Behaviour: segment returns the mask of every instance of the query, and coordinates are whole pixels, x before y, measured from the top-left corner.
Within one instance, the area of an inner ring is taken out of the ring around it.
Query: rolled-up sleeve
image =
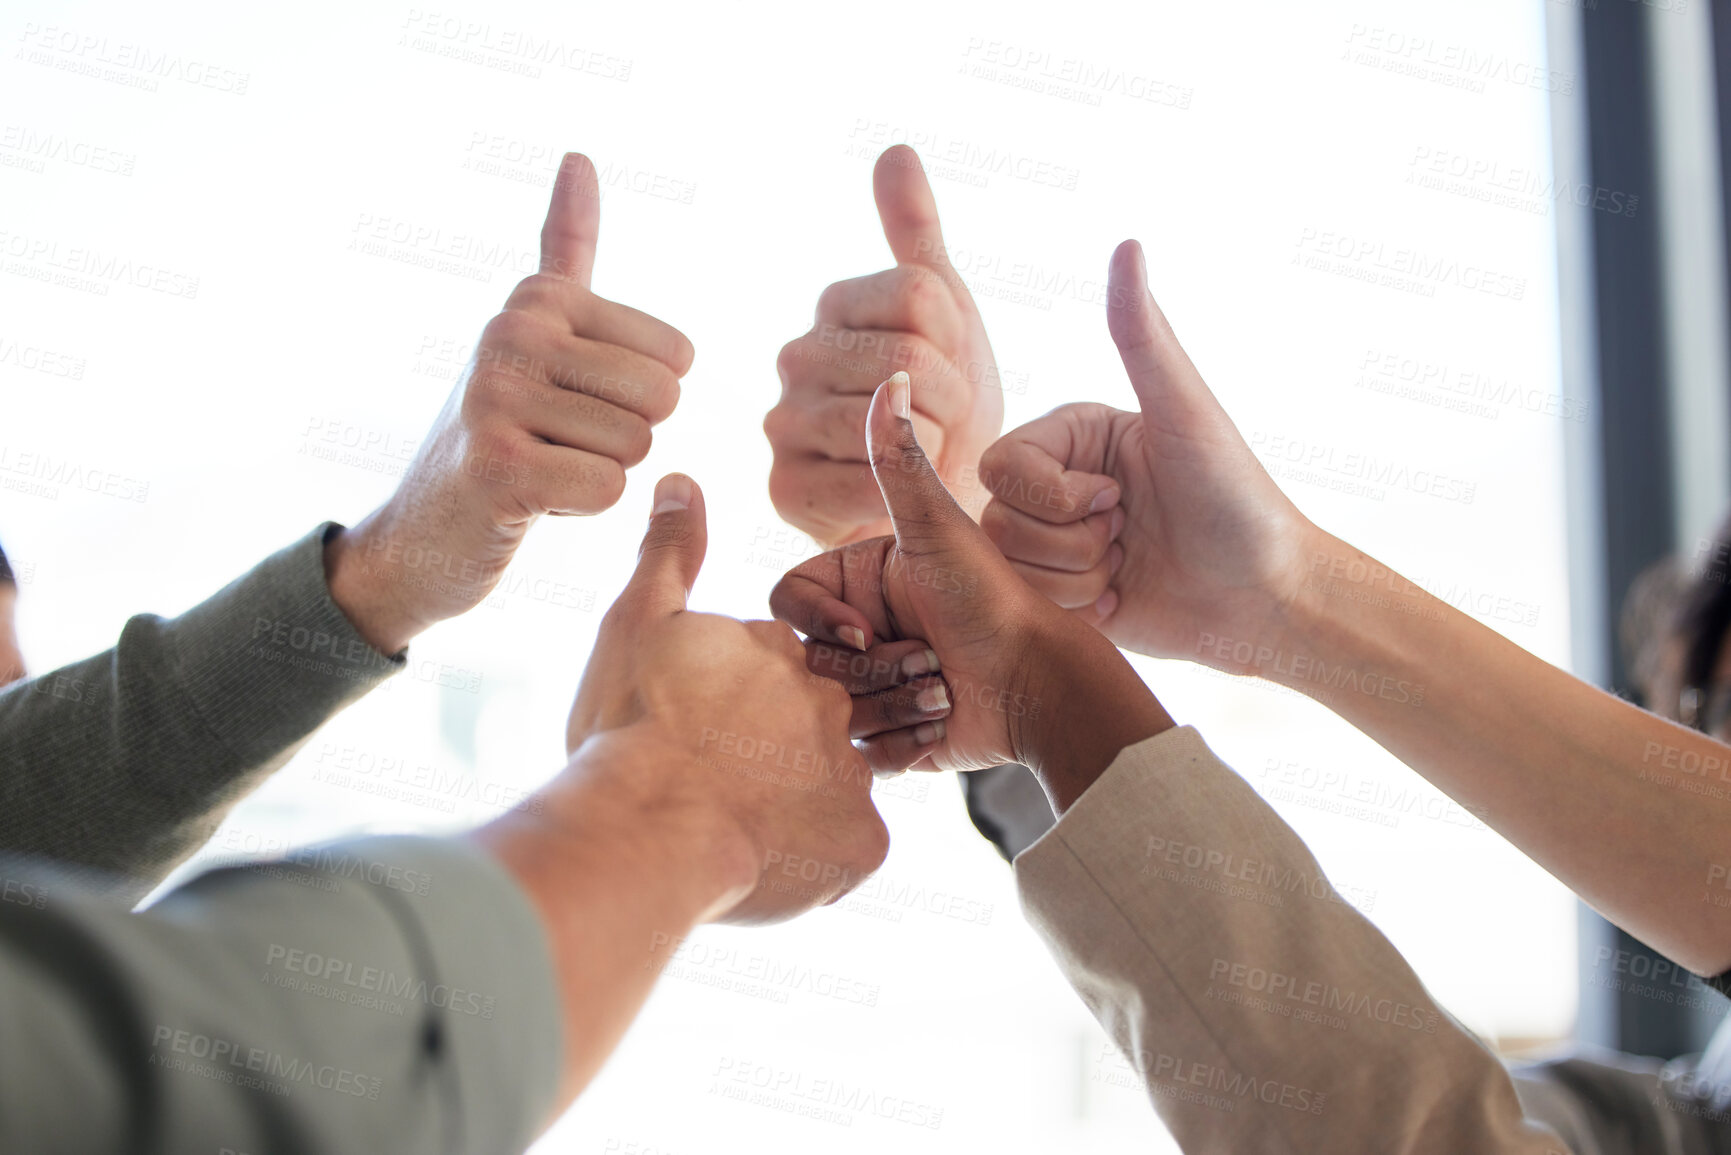
[[[1118,1046],[1184,1151],[1332,1152],[1560,1155],[1565,1149],[1553,1132],[1525,1118],[1508,1075],[1495,1056],[1437,1005],[1395,948],[1333,889],[1301,839],[1186,726],[1129,747],[1046,835],[1014,862],[1023,908],[1079,994]]]
[[[116,908],[22,862],[0,867],[0,1150],[282,1153],[513,1152],[528,1145],[552,1108],[563,1043],[546,936],[528,899],[495,861],[461,840],[374,838],[309,849],[282,861],[206,873],[139,914]]]

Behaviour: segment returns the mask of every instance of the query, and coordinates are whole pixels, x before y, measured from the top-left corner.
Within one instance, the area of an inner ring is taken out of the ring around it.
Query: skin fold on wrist
[[[355,527],[337,531],[325,542],[324,557],[326,578],[331,597],[363,639],[384,655],[394,655],[402,652],[412,639],[433,623],[417,619],[407,610],[400,582],[393,582],[383,569],[368,560],[370,531],[375,524],[374,514]]]

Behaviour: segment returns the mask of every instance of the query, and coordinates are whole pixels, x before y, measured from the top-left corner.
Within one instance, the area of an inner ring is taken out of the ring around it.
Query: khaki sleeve
[[[1079,994],[1143,1079],[1153,1104],[1184,1150],[1197,1152],[1565,1155],[1555,1133],[1523,1117],[1511,1080],[1495,1056],[1437,1005],[1393,946],[1334,890],[1299,837],[1187,726],[1129,747],[1046,835],[1015,861],[1023,908]]]

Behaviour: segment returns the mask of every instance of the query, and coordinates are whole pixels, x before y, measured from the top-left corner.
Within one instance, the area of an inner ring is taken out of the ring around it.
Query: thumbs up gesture
[[[675,474],[661,479],[635,574],[603,621],[570,716],[567,736],[574,767],[615,762],[584,753],[626,750],[633,770],[608,790],[640,816],[624,824],[629,828],[674,827],[693,848],[711,853],[713,876],[733,879],[706,917],[744,924],[777,921],[841,897],[878,868],[888,851],[888,833],[871,800],[872,772],[848,740],[849,698],[835,683],[809,675],[800,643],[787,625],[686,611],[686,599],[704,560],[706,536],[703,496],[691,479]]]
[[[1004,436],[981,457],[981,477],[993,495],[981,519],[986,532],[1025,581],[1126,648],[1158,657],[1184,657],[1238,673],[1241,669],[1218,657],[1217,640],[1277,646],[1284,609],[1299,595],[1319,532],[1291,503],[1264,470],[1179,343],[1149,291],[1142,248],[1129,240],[1114,252],[1109,270],[1108,326],[1139,401],[1138,413],[1087,403],[1066,405]]]
[[[777,363],[783,394],[763,423],[774,453],[769,492],[781,517],[828,546],[890,532],[884,506],[865,457],[864,434],[867,407],[877,384],[896,371],[907,371],[912,382],[912,416],[919,437],[940,474],[976,517],[985,499],[971,483],[980,454],[1002,430],[1003,401],[997,366],[978,310],[947,254],[933,195],[915,151],[899,144],[882,153],[874,172],[874,193],[884,233],[896,263],[892,269],[830,285],[819,298],[813,330],[782,347]]]
[[[599,232],[599,193],[595,169],[587,157],[573,153],[563,159],[541,235],[541,269],[515,287],[503,310],[484,327],[474,356],[392,499],[326,548],[331,593],[370,643],[391,654],[428,625],[471,609],[495,586],[530,526],[543,514],[593,514],[609,508],[623,493],[625,469],[644,459],[651,445],[651,427],[670,416],[694,356],[685,335],[656,318],[593,294],[589,287]]]
[[[895,535],[856,542],[811,559],[787,573],[770,594],[774,615],[808,635],[807,667],[844,684],[856,697],[851,731],[875,770],[928,769],[972,770],[1018,761],[1033,768],[1060,808],[1073,798],[1071,786],[1093,779],[1123,747],[1170,725],[1170,721],[1115,648],[1095,631],[1067,615],[1024,582],[942,484],[915,432],[909,377],[898,372],[882,385],[871,401],[866,434],[870,464],[892,522]],[[901,692],[907,684],[941,681],[947,717],[923,720],[919,699]],[[936,672],[923,664],[911,671],[905,661],[914,640],[936,657]],[[836,662],[838,653],[858,653],[860,662]]]

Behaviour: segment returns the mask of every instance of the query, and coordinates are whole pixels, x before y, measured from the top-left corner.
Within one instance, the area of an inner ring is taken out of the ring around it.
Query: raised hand
[[[898,144],[881,155],[874,171],[874,195],[895,268],[830,285],[819,298],[813,330],[784,346],[777,361],[783,396],[763,422],[775,456],[770,482],[771,498],[782,517],[827,546],[890,532],[884,506],[864,454],[866,411],[876,385],[894,371],[907,371],[912,381],[912,415],[920,438],[941,474],[976,516],[985,499],[972,482],[980,454],[999,434],[1003,418],[1002,383],[981,318],[945,247],[935,201],[916,152]]]
[[[1240,673],[1245,666],[1200,643],[1205,634],[1260,645],[1279,637],[1286,609],[1299,592],[1318,532],[1269,477],[1183,350],[1149,291],[1141,247],[1128,240],[1112,256],[1109,278],[1108,325],[1141,406],[1138,413],[1090,403],[1066,405],[1006,435],[982,455],[980,476],[993,495],[981,524],[1026,582],[1127,648],[1155,656],[1186,657]]]
[[[1171,723],[1112,645],[1034,591],[1019,577],[943,486],[913,431],[909,379],[898,372],[874,396],[866,424],[870,461],[896,535],[852,543],[791,569],[770,595],[773,613],[808,635],[808,666],[857,692],[854,729],[875,769],[978,769],[1014,761],[1033,766],[1060,806],[1069,800],[1060,779],[1091,781],[1123,747]],[[934,652],[951,713],[940,724],[883,710],[880,690],[905,682],[902,662],[915,646]],[[861,687],[858,673],[836,660],[842,646],[861,655],[868,668],[885,671],[879,686]]]
[[[678,330],[638,310],[601,298],[589,290],[600,223],[596,170],[585,155],[567,154],[556,180],[541,238],[541,271],[521,282],[482,333],[475,355],[401,484],[387,504],[333,542],[326,555],[332,594],[371,643],[393,653],[427,625],[471,609],[495,586],[529,528],[543,514],[593,514],[609,508],[623,494],[626,468],[644,459],[651,445],[651,427],[670,415],[679,397],[679,379],[692,365],[693,346]]]
[[[691,480],[676,474],[662,479],[635,575],[603,621],[569,719],[568,747],[582,765],[587,747],[632,748],[635,770],[619,787],[688,834],[696,845],[719,847],[736,880],[707,916],[732,922],[772,922],[839,898],[879,866],[887,852],[888,834],[869,797],[873,774],[848,740],[849,697],[833,683],[809,676],[800,642],[785,624],[688,612],[684,607],[707,548],[703,495]]]

